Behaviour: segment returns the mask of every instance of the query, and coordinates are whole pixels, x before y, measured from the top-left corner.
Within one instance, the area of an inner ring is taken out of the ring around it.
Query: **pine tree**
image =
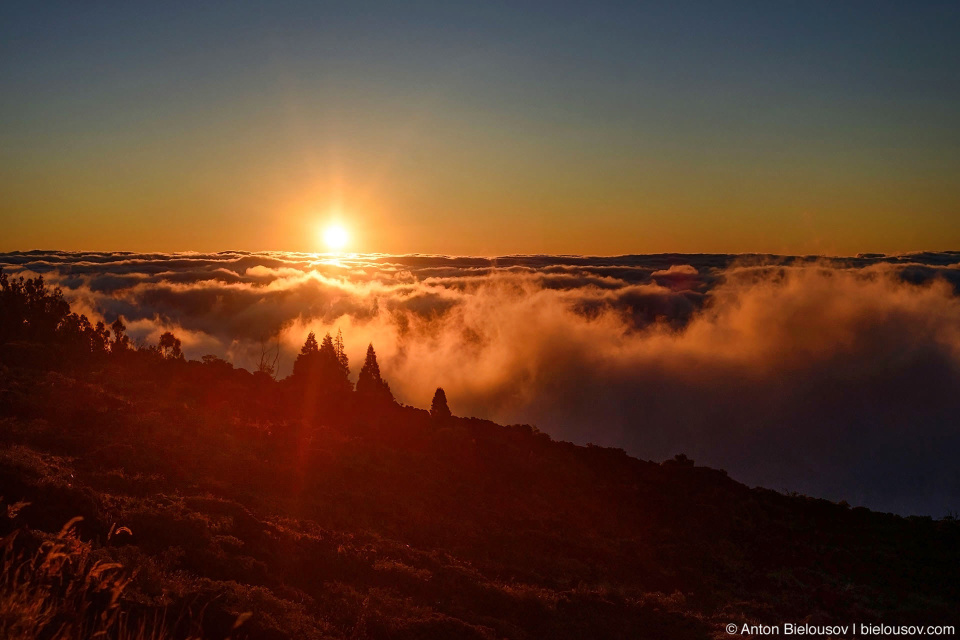
[[[319,349],[319,366],[323,374],[324,379],[331,379],[335,377],[334,372],[340,372],[340,366],[339,359],[337,351],[330,333],[327,333],[322,340]]]
[[[381,374],[374,347],[370,342],[367,350],[364,364],[361,370],[361,376],[367,375],[365,376],[373,381],[380,382],[381,380]]]
[[[293,370],[293,378],[303,380],[311,376],[316,367],[316,363],[319,349],[315,334],[314,332],[310,332],[294,363]]]
[[[301,355],[306,355],[312,353],[316,353],[319,347],[316,338],[315,333],[311,331],[308,336],[305,342],[300,351]]]
[[[344,377],[349,378],[349,361],[344,349],[344,343],[342,335],[342,331],[338,328],[338,332],[334,344],[337,360]]]
[[[382,379],[374,348],[371,342],[367,350],[364,364],[360,371],[356,387],[357,394],[367,399],[375,401],[394,401],[392,393],[387,382]]]
[[[337,361],[336,351],[331,334],[326,333],[320,344],[319,351],[322,357],[332,361]]]

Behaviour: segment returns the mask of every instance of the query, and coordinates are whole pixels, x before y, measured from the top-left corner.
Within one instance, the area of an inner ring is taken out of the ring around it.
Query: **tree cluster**
[[[70,312],[70,307],[59,288],[49,289],[41,276],[29,279],[23,277],[11,278],[0,270],[0,344],[20,342],[30,342],[59,345],[72,355],[101,354],[109,352],[112,346],[110,339],[111,332],[102,321],[93,325],[85,315]]]
[[[134,349],[122,318],[118,316],[108,328],[102,320],[94,324],[83,314],[72,312],[60,288],[49,289],[41,275],[35,278],[11,278],[0,270],[0,345],[23,342],[57,346],[61,356],[72,357],[100,356],[108,354],[120,354],[134,351],[157,356],[164,359],[184,360],[181,341],[169,330],[161,335],[156,345]]]
[[[51,290],[41,278],[10,278],[0,270],[0,346],[11,344],[39,345],[51,352],[45,361],[78,362],[108,356],[148,360],[185,361],[181,340],[169,331],[162,333],[155,345],[133,345],[122,317],[117,317],[108,328],[102,320],[92,324],[85,315],[73,313],[59,288]],[[295,406],[302,415],[324,418],[340,416],[348,409],[369,410],[381,409],[397,404],[388,382],[383,378],[373,344],[369,344],[355,386],[350,380],[349,360],[345,352],[342,332],[338,330],[335,337],[328,333],[318,342],[316,334],[310,331],[293,365],[292,374],[281,383],[286,402]],[[440,424],[452,416],[443,389],[437,388],[429,414]],[[272,356],[264,345],[258,370],[273,379],[279,354],[279,342]],[[212,369],[234,369],[229,363],[214,356],[204,356],[202,364]],[[36,359],[29,352],[21,360]]]
[[[344,350],[342,335],[339,331],[335,340],[327,333],[319,344],[314,333],[310,332],[294,364],[291,379],[293,386],[305,391],[308,399],[316,398],[326,407],[341,409],[345,406],[346,400],[354,389],[349,379],[349,362]]]

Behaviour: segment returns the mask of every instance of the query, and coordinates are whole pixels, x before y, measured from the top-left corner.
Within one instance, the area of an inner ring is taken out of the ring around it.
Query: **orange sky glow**
[[[350,234],[349,251],[489,255],[532,253],[754,252],[840,255],[950,249],[960,246],[960,137],[955,32],[940,8],[876,16],[848,8],[698,6],[697,11],[637,7],[602,13],[564,5],[545,13],[508,8],[455,11],[385,5],[374,11],[291,5],[270,13],[242,1],[225,21],[213,11],[114,8],[13,11],[1,22],[0,97],[0,251],[33,249],[165,251],[258,250],[325,251],[329,248],[318,231],[335,214]]]

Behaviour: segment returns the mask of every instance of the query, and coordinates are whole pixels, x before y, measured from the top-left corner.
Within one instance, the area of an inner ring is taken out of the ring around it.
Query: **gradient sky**
[[[773,2],[632,3],[400,2],[333,4],[314,2],[66,3],[4,2],[0,13],[0,250],[33,249],[219,250],[223,249],[323,251],[318,232],[336,211],[353,235],[350,250],[473,254],[699,252],[848,253],[960,248],[960,2]]]

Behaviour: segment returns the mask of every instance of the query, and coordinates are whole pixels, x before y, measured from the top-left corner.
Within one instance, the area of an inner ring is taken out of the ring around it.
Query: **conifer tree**
[[[321,342],[319,350],[318,366],[320,374],[320,378],[332,393],[339,393],[345,390],[352,390],[352,386],[349,380],[349,371],[345,354],[340,355],[331,335],[327,333]],[[342,337],[340,341],[342,346]]]
[[[311,331],[308,335],[306,340],[300,351],[301,355],[306,355],[312,353],[316,353],[319,348],[316,338],[315,333]]]
[[[293,368],[293,375],[295,379],[302,380],[310,376],[312,370],[316,369],[316,363],[319,349],[315,334],[312,330],[308,335],[305,342],[300,351],[300,355],[296,358]]]
[[[339,358],[337,354],[337,351],[330,333],[327,333],[322,340],[319,349],[319,367],[323,370],[325,379],[328,377],[333,378],[333,372],[340,370]]]
[[[392,393],[387,382],[382,379],[379,366],[374,348],[371,342],[368,346],[364,364],[360,371],[356,387],[358,395],[374,401],[394,401]]]
[[[320,344],[319,351],[322,357],[331,361],[337,361],[336,350],[330,333],[326,333]]]
[[[338,327],[338,332],[334,342],[335,351],[342,375],[347,378],[349,377],[349,363],[348,358],[345,352],[342,332]]]
[[[353,387],[349,379],[349,370],[346,365],[346,356],[342,354],[343,343],[342,336],[338,336],[337,344],[328,332],[318,345],[315,334],[310,333],[295,362],[292,378],[296,385],[306,396],[315,408],[316,414],[329,417],[338,415],[346,405]]]

